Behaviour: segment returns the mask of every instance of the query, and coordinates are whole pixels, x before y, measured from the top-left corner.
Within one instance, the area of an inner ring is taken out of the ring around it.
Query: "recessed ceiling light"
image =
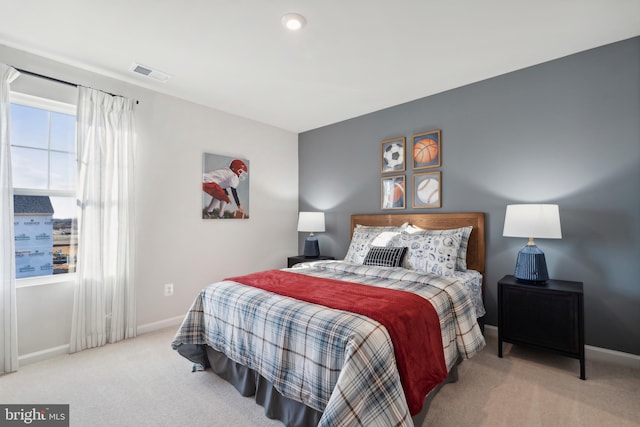
[[[300,30],[306,23],[306,19],[302,15],[295,13],[288,13],[283,16],[281,21],[283,26],[289,30],[294,31]]]

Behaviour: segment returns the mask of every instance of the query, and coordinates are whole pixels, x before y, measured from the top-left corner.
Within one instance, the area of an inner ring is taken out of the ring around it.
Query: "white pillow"
[[[399,246],[406,246],[408,249],[405,259],[405,267],[411,269],[439,275],[447,277],[453,277],[455,270],[458,252],[462,238],[462,232],[443,234],[426,230],[412,233],[401,232],[399,238]]]
[[[426,230],[412,225],[408,225],[405,230],[408,233],[415,233],[425,231],[435,234],[448,235],[455,234],[461,231],[462,235],[459,250],[458,248],[457,259],[455,269],[458,271],[467,271],[467,265],[466,261],[467,257],[467,251],[469,239],[473,228],[472,226],[468,226],[455,229],[439,230]]]
[[[346,262],[350,262],[358,264],[363,264],[365,258],[371,246],[389,246],[393,238],[398,236],[401,231],[405,229],[408,224],[404,224],[400,226],[373,226],[357,225],[355,229],[346,255],[344,259]],[[372,243],[376,241],[375,245]]]
[[[384,247],[388,246],[395,237],[399,236],[400,231],[383,231],[376,236],[370,243],[371,246]]]

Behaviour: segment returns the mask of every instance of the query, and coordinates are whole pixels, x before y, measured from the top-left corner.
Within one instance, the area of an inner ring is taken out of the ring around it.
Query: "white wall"
[[[217,112],[175,99],[158,96],[148,109],[142,104],[138,110],[140,142],[138,149],[136,210],[138,243],[136,268],[138,308],[138,324],[143,325],[158,320],[158,311],[169,317],[183,314],[192,302],[197,292],[206,284],[229,276],[262,269],[286,267],[286,257],[297,252],[297,135],[233,116]],[[201,220],[202,193],[201,186],[203,152],[248,159],[250,180],[250,220]],[[174,283],[175,295],[170,298],[162,296],[164,283]]]
[[[136,259],[135,263],[137,318],[139,329],[148,330],[184,315],[200,289],[212,282],[228,276],[264,269],[285,267],[287,257],[298,253],[298,235],[296,228],[298,201],[298,163],[297,134],[224,113],[0,45],[0,62],[46,75],[134,98],[140,102],[136,109],[138,137],[136,168]],[[21,288],[17,291],[19,350],[21,356],[67,345],[70,332],[70,310],[73,300],[73,285],[59,284]],[[202,195],[201,190],[202,156],[204,152],[246,158],[250,163],[250,220],[201,220]],[[164,283],[174,283],[174,295],[166,298],[162,292]]]

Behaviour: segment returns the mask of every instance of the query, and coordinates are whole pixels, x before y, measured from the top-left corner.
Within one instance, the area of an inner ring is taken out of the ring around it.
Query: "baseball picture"
[[[417,169],[432,168],[441,166],[441,130],[435,130],[427,132],[413,135],[411,149],[413,162],[412,169]]]
[[[441,208],[441,172],[439,171],[426,173],[416,174],[413,175],[413,208]]]

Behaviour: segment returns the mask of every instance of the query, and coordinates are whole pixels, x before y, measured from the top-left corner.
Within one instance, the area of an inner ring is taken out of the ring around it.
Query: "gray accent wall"
[[[438,209],[413,209],[409,191],[406,212],[432,212],[480,211],[486,213],[487,249],[486,288],[486,323],[497,325],[497,281],[504,275],[513,273],[517,253],[526,243],[525,239],[502,237],[505,205],[515,203],[554,203],[559,204],[563,236],[561,240],[540,239],[535,242],[545,252],[550,277],[584,282],[586,341],[589,345],[640,355],[640,62],[640,37],[631,39],[576,54],[300,134],[299,139],[299,210],[325,211],[327,232],[318,234],[322,254],[343,258],[349,243],[349,215],[357,213],[394,213],[380,208],[380,141],[404,135],[409,146],[412,134],[437,129],[442,131],[442,173],[442,207]],[[409,162],[405,175],[409,189],[413,172]],[[300,235],[300,250],[305,236]]]

